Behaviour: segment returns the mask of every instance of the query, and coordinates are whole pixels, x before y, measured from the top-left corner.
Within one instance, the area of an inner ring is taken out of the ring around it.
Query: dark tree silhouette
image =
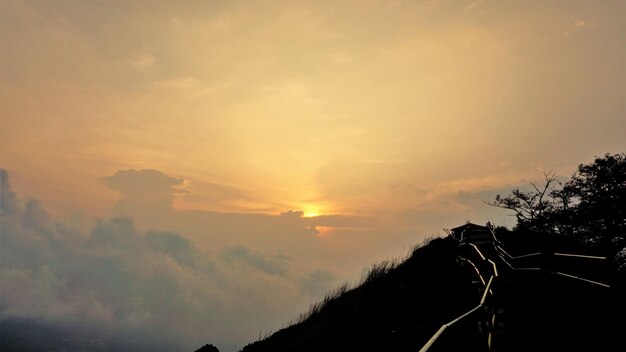
[[[608,154],[597,158],[591,164],[581,164],[569,180],[561,182],[554,173],[546,173],[544,185],[531,184],[533,191],[525,192],[515,189],[507,196],[496,195],[495,201],[486,204],[513,211],[517,219],[516,231],[527,232],[571,239],[583,244],[600,249],[610,255],[614,255],[626,246],[626,153]]]
[[[597,158],[593,163],[579,166],[577,171],[558,194],[562,197],[568,199],[571,206],[566,209],[557,209],[561,212],[562,220],[572,223],[571,234],[583,241],[605,248],[611,252],[621,249],[626,245],[625,239],[626,233],[626,153],[612,155],[608,154],[601,158]]]
[[[515,188],[506,198],[498,194],[493,202],[485,202],[488,204],[497,207],[514,211],[517,221],[517,227],[536,232],[549,232],[553,227],[548,220],[550,218],[549,214],[554,212],[559,203],[554,196],[562,187],[555,173],[544,173],[545,181],[543,185],[538,185],[530,181],[533,191],[525,192]]]

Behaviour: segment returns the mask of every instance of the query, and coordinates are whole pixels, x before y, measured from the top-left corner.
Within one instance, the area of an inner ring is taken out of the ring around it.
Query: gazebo
[[[486,243],[492,241],[492,235],[491,231],[487,226],[483,226],[472,223],[468,221],[466,224],[454,228],[448,229],[444,228],[445,232],[456,239],[461,243]]]

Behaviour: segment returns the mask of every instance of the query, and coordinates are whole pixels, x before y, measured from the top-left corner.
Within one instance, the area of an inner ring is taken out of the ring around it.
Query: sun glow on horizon
[[[324,214],[324,212],[319,206],[315,205],[305,205],[303,208],[303,214],[302,216],[306,218],[311,218],[320,216]]]
[[[323,214],[319,213],[321,212],[315,211],[304,211],[303,217],[308,218],[317,217]]]

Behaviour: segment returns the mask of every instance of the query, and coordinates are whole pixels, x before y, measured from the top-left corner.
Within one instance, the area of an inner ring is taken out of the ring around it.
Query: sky
[[[0,344],[3,332],[26,324],[51,339],[67,336],[77,346],[99,340],[107,351],[146,350],[189,351],[211,342],[224,351],[236,351],[263,333],[284,327],[328,291],[344,282],[357,282],[367,266],[384,259],[404,256],[413,245],[467,221],[514,226],[511,215],[484,203],[542,178],[545,171],[569,177],[579,164],[591,162],[595,156],[626,151],[626,1],[455,1],[438,0],[347,1],[0,1],[0,165],[2,169],[0,241]]]

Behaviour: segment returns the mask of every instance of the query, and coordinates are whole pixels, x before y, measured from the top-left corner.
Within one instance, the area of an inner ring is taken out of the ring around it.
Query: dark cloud
[[[119,201],[119,207],[123,210],[127,210],[133,208],[147,208],[153,211],[162,210],[167,210],[172,206],[174,198],[177,194],[184,193],[184,191],[178,188],[184,185],[183,179],[167,175],[159,171],[150,169],[136,170],[118,170],[114,175],[102,178],[101,182],[108,187],[121,193],[122,197]]]
[[[311,296],[326,290],[330,281],[289,270],[294,261],[277,251],[267,251],[241,245],[227,246],[216,256],[199,249],[193,241],[173,231],[139,230],[130,218],[99,219],[89,232],[84,233],[50,219],[42,205],[36,200],[21,201],[11,189],[7,173],[2,170],[2,241],[0,246],[2,283],[0,290],[0,351],[19,346],[19,351],[38,350],[38,346],[50,346],[49,350],[131,351],[157,351],[190,350],[207,342],[219,345],[224,352],[253,340],[260,329],[283,324],[318,297]],[[159,194],[171,196],[183,181],[154,171],[144,172],[131,171],[120,173],[104,182],[148,200],[148,194],[129,189],[146,176],[155,182],[143,185]],[[284,217],[234,216],[234,220],[257,219],[257,227],[270,224]],[[274,224],[274,228],[293,229],[301,225],[301,214],[291,214],[292,223]],[[40,333],[35,338],[24,329],[25,325]],[[60,341],[67,341],[62,347],[58,347]]]
[[[4,169],[0,169],[0,208],[3,212],[8,213],[12,213],[15,209],[17,205],[16,196],[14,192],[11,189],[8,172]]]
[[[177,351],[179,347],[175,342],[164,339],[158,339],[140,338],[141,335],[120,331],[114,332],[106,326],[97,324],[84,325],[78,322],[55,323],[27,318],[9,318],[0,320],[0,346],[3,352],[50,351],[117,351],[121,352],[144,351],[159,351],[166,352]],[[149,336],[149,332],[145,332],[145,336]]]
[[[214,265],[207,257],[205,253],[199,251],[193,243],[187,239],[176,233],[170,232],[148,231],[145,236],[146,243],[153,250],[167,255],[173,259],[181,265],[206,274],[210,274],[214,272]]]
[[[230,263],[240,263],[250,267],[272,275],[279,275],[284,276],[287,272],[287,265],[290,258],[283,255],[278,255],[268,256],[241,245],[235,245],[226,249],[223,254],[223,258]]]

